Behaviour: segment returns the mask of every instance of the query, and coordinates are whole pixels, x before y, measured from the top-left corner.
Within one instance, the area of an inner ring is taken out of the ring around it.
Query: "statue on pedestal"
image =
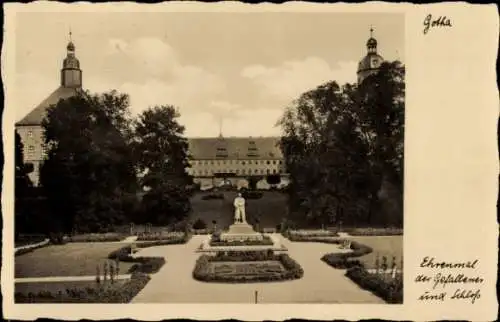
[[[245,204],[245,200],[239,192],[238,195],[234,200],[235,214],[235,223],[246,223]]]

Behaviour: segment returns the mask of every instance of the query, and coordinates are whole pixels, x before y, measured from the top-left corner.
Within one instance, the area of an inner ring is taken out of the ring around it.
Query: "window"
[[[244,175],[246,173],[245,169],[242,169],[242,174]]]
[[[276,160],[273,160],[273,164],[275,165],[276,164]]]
[[[273,174],[276,174],[276,169],[273,169]]]
[[[28,151],[31,153],[33,153],[35,149],[35,147],[31,145],[28,147]]]
[[[246,164],[245,161],[242,161],[241,164],[244,165]]]
[[[269,165],[270,163],[269,159],[266,163]]]
[[[258,169],[255,169],[254,172],[256,174],[258,174]]]
[[[28,131],[27,135],[29,136],[27,137],[31,137],[29,138],[33,137],[33,131]]]

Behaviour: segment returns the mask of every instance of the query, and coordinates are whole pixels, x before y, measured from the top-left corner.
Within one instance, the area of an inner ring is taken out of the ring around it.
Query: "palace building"
[[[270,176],[281,177],[281,185],[287,177],[278,137],[225,137],[221,136],[213,138],[194,138],[188,139],[190,159],[191,166],[188,170],[189,174],[193,176],[195,183],[199,183],[202,187],[215,186],[226,184],[241,187],[247,186],[249,177],[257,177],[261,180],[256,184],[260,188],[269,188],[266,178]]]
[[[60,77],[60,86],[23,118],[14,125],[21,138],[24,148],[24,162],[33,164],[33,171],[28,175],[36,187],[39,182],[39,174],[40,166],[45,156],[44,139],[42,124],[43,119],[45,118],[49,107],[56,104],[62,99],[66,99],[75,95],[82,90],[82,72],[79,61],[75,55],[75,46],[71,40],[67,45],[67,53],[66,57],[63,61]]]

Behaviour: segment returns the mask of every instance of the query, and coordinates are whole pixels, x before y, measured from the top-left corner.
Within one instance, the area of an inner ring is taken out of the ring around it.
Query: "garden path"
[[[194,236],[187,244],[151,247],[140,250],[140,256],[164,256],[167,262],[158,273],[151,275],[152,279],[140,293],[133,299],[132,303],[254,303],[254,292],[258,290],[258,303],[384,303],[384,301],[371,293],[361,289],[354,283],[344,276],[345,270],[334,269],[320,260],[323,254],[335,251],[341,252],[337,245],[317,243],[294,243],[284,238],[279,234],[273,234],[272,238],[278,238],[288,249],[288,254],[304,268],[304,277],[298,280],[268,283],[232,284],[206,283],[197,281],[192,278],[192,273],[196,260],[201,255],[195,252],[198,247],[208,236]]]

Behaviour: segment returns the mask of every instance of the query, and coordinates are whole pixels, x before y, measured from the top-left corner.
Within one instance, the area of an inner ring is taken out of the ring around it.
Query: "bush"
[[[271,252],[263,251],[256,251],[252,252],[228,252],[229,254],[218,253],[216,257],[205,255],[200,256],[195,265],[193,272],[193,278],[200,281],[209,282],[242,283],[263,282],[279,281],[297,279],[302,277],[304,273],[302,267],[294,260],[286,254],[275,255]],[[283,272],[273,272],[269,274],[261,275],[235,275],[215,274],[211,267],[211,262],[224,261],[242,262],[261,261],[264,260],[275,260],[281,262],[284,268]],[[244,258],[249,260],[240,260]]]
[[[123,240],[126,236],[124,234],[114,233],[101,233],[99,234],[89,234],[75,235],[71,236],[68,238],[68,242],[115,242]]]
[[[157,232],[155,233],[139,233],[138,236],[137,241],[157,241],[162,240],[160,241],[172,240],[172,241],[176,240],[185,241],[186,232]]]
[[[205,229],[207,228],[207,226],[205,222],[206,221],[202,221],[204,220],[198,218],[193,224],[192,228],[196,230]]]
[[[358,266],[362,267],[364,265],[358,260],[352,260],[352,258],[360,257],[370,253],[374,250],[370,247],[362,244],[358,242],[352,241],[351,244],[351,248],[354,252],[346,253],[332,253],[326,254],[320,259],[322,260],[331,266],[335,268],[342,269],[347,269]]]
[[[81,288],[67,289],[66,292],[56,292],[42,291],[35,294],[31,292],[27,294],[16,292],[14,296],[15,300],[15,303],[129,303],[146,285],[151,278],[147,275],[139,273],[132,274],[131,279],[121,286],[115,288],[111,287],[85,288]]]
[[[302,239],[299,241],[306,241],[305,239],[309,238],[320,237],[338,237],[338,235],[337,231],[331,230],[290,230],[286,232],[287,237],[291,240],[294,239]]]
[[[259,199],[263,197],[263,193],[259,191],[244,191],[242,194],[243,198],[248,199]]]
[[[223,193],[211,193],[206,195],[205,195],[200,199],[205,200],[216,200],[225,199]]]
[[[403,281],[402,277],[388,281],[385,280],[377,274],[371,274],[364,268],[360,266],[349,268],[345,275],[362,288],[370,291],[383,299],[388,303],[397,304],[403,303]]]
[[[50,233],[49,236],[50,243],[54,245],[61,245],[66,244],[67,240],[64,235],[65,234],[59,233]]]
[[[134,257],[130,256],[131,250],[131,246],[126,246],[112,252],[108,256],[109,259],[122,261],[123,262],[127,262],[138,263],[129,269],[128,273],[148,273],[150,274],[158,272],[161,267],[165,264],[165,259],[162,257]]]
[[[392,236],[403,235],[403,229],[401,228],[352,228],[348,229],[344,229],[346,232],[353,236]]]

